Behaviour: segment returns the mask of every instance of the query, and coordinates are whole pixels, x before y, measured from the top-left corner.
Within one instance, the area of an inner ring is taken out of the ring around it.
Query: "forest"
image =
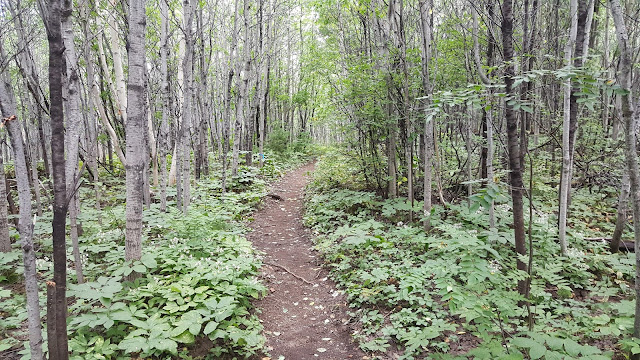
[[[640,169],[638,156],[640,123],[640,1],[631,0],[0,0],[0,359],[106,359],[250,359],[254,360],[353,359],[640,359]]]

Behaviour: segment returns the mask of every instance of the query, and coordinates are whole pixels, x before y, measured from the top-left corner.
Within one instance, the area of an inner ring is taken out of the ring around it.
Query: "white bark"
[[[18,188],[18,193],[20,209],[20,218],[18,227],[23,254],[24,270],[24,281],[27,300],[27,305],[29,336],[29,344],[31,359],[38,360],[43,359],[42,345],[43,341],[42,337],[36,266],[36,256],[33,241],[33,229],[31,199],[31,190],[29,185],[28,172],[25,156],[25,150],[19,121],[16,117],[16,106],[12,88],[6,72],[0,76],[0,115],[8,130],[14,156],[14,166]],[[0,46],[0,59],[6,59]]]
[[[487,116],[486,120],[487,124],[487,161],[487,184],[495,184],[494,175],[493,161],[494,159],[494,150],[493,127],[493,118],[492,114],[493,110],[491,107],[487,110]],[[495,221],[494,202],[493,198],[490,202],[489,213],[489,217],[490,229],[494,229],[496,225]]]
[[[69,204],[70,229],[76,274],[78,283],[84,283],[81,258],[78,240],[77,217],[78,211],[75,200],[76,179],[78,176],[78,163],[80,135],[82,131],[82,120],[80,109],[81,109],[79,71],[74,39],[73,27],[71,15],[71,8],[63,10],[61,26],[63,40],[65,48],[65,58],[67,66],[67,76],[66,81],[67,95],[64,107],[65,109],[65,145],[66,159],[65,172],[67,195],[71,200]]]
[[[242,141],[242,128],[243,124],[247,124],[248,110],[248,96],[249,88],[248,84],[251,65],[249,26],[249,0],[244,0],[244,7],[243,11],[244,25],[243,57],[244,65],[242,71],[240,72],[241,82],[240,90],[236,110],[236,117],[234,129],[235,133],[234,134],[232,160],[232,176],[238,175],[237,174],[239,163],[239,157],[240,145]]]
[[[109,27],[109,31],[114,68],[116,91],[118,91],[112,95],[118,98],[119,111],[126,124],[127,118],[127,108],[128,101],[122,61],[122,51],[120,43],[119,35],[121,32],[118,23],[116,19],[112,19],[108,21]],[[116,0],[109,0],[112,9],[117,6]]]
[[[99,178],[98,158],[99,154],[98,125],[96,117],[95,119],[98,106],[95,102],[92,92],[95,85],[94,76],[94,69],[93,56],[96,56],[91,49],[91,43],[85,40],[84,47],[84,55],[86,64],[87,86],[87,91],[86,95],[90,113],[87,122],[87,128],[88,160],[89,166],[93,174],[93,182],[95,194],[95,208],[98,214],[98,222],[101,223],[101,188]],[[85,22],[83,30],[85,39],[89,39],[92,35],[91,30],[91,21],[89,11],[89,2],[87,1],[82,8],[82,14]]]
[[[129,47],[128,57],[129,69],[127,103],[132,105],[126,123],[126,150],[127,154],[126,171],[126,221],[125,254],[126,260],[138,260],[141,256],[143,172],[146,153],[144,140],[146,131],[145,96],[144,82],[145,70],[145,51],[144,47],[146,18],[145,11],[145,0],[129,0],[129,35],[128,39]]]
[[[120,145],[120,143],[116,133],[109,121],[104,108],[99,94],[99,89],[95,83],[91,90],[91,94],[90,94],[92,98],[100,119],[108,134],[111,141],[114,146],[116,154],[123,165],[126,164],[125,156]]]
[[[566,229],[568,205],[568,197],[570,185],[571,162],[570,149],[570,99],[572,86],[570,78],[564,81],[564,95],[563,104],[564,108],[563,119],[563,127],[562,148],[563,152],[562,169],[560,187],[559,222],[559,240],[562,254],[567,255]],[[578,20],[578,0],[571,0],[570,7],[571,21],[571,25],[569,33],[569,38],[565,46],[564,60],[567,66],[570,66],[574,47],[576,41]]]
[[[618,75],[618,80],[622,90],[627,91],[627,94],[622,95],[622,114],[626,125],[625,148],[626,162],[629,175],[632,200],[636,263],[635,286],[636,298],[634,332],[633,336],[640,339],[640,171],[638,163],[638,157],[636,145],[637,138],[634,125],[640,118],[640,112],[635,108],[631,86],[632,64],[632,50],[629,43],[627,30],[624,22],[623,13],[619,0],[610,0],[610,8],[616,29],[616,33],[618,41],[618,46],[620,50],[620,71]],[[630,358],[635,359],[640,358],[640,355],[635,354]]]
[[[193,101],[193,85],[192,81],[193,75],[193,38],[192,34],[193,14],[193,0],[184,0],[183,4],[185,40],[185,51],[182,65],[184,80],[183,86],[184,90],[183,109],[183,120],[181,132],[182,134],[181,145],[182,157],[182,196],[183,194],[182,207],[183,213],[187,214],[190,203],[190,161],[191,125],[194,108],[192,105]]]
[[[425,232],[430,229],[430,217],[432,206],[431,195],[432,197],[432,178],[434,139],[433,134],[434,130],[433,123],[433,115],[425,111],[424,140],[424,174],[423,195],[424,199],[423,212],[424,219],[423,224]],[[432,0],[421,0],[419,5],[420,11],[420,22],[422,34],[423,68],[423,90],[425,94],[430,95],[432,91],[429,76],[429,63],[431,59],[431,30],[430,16],[432,9]],[[425,102],[425,108],[429,105],[428,98]]]
[[[161,202],[161,211],[166,211],[166,192],[168,179],[167,178],[167,166],[166,161],[168,146],[167,142],[168,130],[169,104],[168,105],[169,97],[168,70],[167,62],[168,54],[168,7],[166,1],[160,1],[161,15],[161,75],[162,79],[161,90],[162,112],[162,116],[160,128],[159,154],[160,158],[161,178],[161,190],[160,194]]]
[[[7,200],[7,196],[5,179],[4,160],[2,155],[0,153],[0,252],[11,252],[11,240],[9,234],[8,219]]]

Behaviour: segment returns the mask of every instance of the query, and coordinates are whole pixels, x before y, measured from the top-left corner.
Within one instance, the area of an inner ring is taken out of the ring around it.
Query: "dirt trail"
[[[272,185],[270,193],[280,196],[284,200],[278,200],[268,197],[265,201],[263,208],[256,213],[251,227],[253,231],[247,235],[257,249],[265,253],[261,277],[269,290],[267,296],[255,304],[263,311],[260,317],[263,323],[267,340],[267,349],[273,360],[281,359],[292,360],[315,359],[361,359],[364,355],[352,341],[345,296],[336,290],[335,283],[327,277],[327,271],[321,267],[321,260],[317,252],[313,250],[310,233],[302,224],[304,188],[308,181],[308,173],[313,170],[313,163],[285,174],[282,180]]]

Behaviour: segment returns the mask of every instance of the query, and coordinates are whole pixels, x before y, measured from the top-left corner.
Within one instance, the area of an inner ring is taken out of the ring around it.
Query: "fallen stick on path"
[[[272,198],[278,201],[283,201],[284,199],[280,196],[276,194],[269,193],[268,195],[267,193],[267,196]]]
[[[310,285],[314,285],[313,283],[295,274],[285,267],[284,266],[268,262],[262,262],[265,264],[270,266],[277,267],[281,269],[298,279]]]

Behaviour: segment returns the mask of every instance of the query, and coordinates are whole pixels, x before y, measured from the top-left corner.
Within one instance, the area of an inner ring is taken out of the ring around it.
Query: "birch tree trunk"
[[[18,228],[23,252],[25,289],[27,300],[27,305],[29,336],[29,346],[32,359],[43,360],[41,323],[38,292],[38,288],[36,268],[36,256],[33,241],[33,229],[31,201],[31,190],[29,186],[28,171],[25,155],[25,151],[20,124],[16,116],[16,104],[7,71],[0,75],[0,116],[8,131],[14,156],[14,162],[20,209],[20,218]],[[7,59],[0,44],[0,59],[4,63]]]
[[[432,205],[431,199],[432,195],[433,144],[434,140],[433,135],[433,118],[425,109],[424,140],[424,176],[423,195],[424,199],[423,212],[424,219],[423,224],[425,232],[430,230],[431,225],[430,220]],[[433,5],[433,0],[421,0],[419,4],[422,47],[423,56],[422,61],[422,91],[425,96],[432,94],[432,87],[430,80],[429,63],[431,59],[431,49],[432,25],[431,16]],[[429,101],[428,98],[423,101],[426,109],[429,105]]]
[[[187,214],[190,201],[190,156],[191,122],[194,109],[192,105],[193,101],[193,85],[192,81],[193,75],[193,37],[192,33],[193,15],[193,3],[189,0],[183,0],[185,42],[185,50],[183,62],[184,86],[183,115],[183,120],[181,132],[182,136],[182,164],[183,166],[181,175],[183,180],[182,193],[183,197],[182,206],[183,214]]]
[[[620,4],[619,0],[609,0],[610,10],[614,21],[620,54],[620,70],[618,74],[618,81],[624,93],[620,95],[622,99],[622,113],[623,119],[626,125],[625,144],[625,155],[630,181],[630,186],[632,198],[633,218],[636,263],[635,286],[636,298],[634,331],[633,336],[640,339],[640,170],[638,164],[638,156],[636,146],[636,134],[634,126],[635,122],[640,116],[640,112],[638,112],[633,103],[631,82],[632,68],[632,49],[629,43],[627,29],[623,19],[624,14]],[[632,354],[631,358],[635,360],[640,358],[640,354]]]
[[[4,161],[3,156],[0,155],[0,252],[4,252],[6,253],[11,251],[11,241],[9,233],[8,221],[7,200],[7,196],[5,178]]]
[[[168,50],[168,6],[166,2],[160,0],[161,18],[161,71],[161,92],[162,114],[159,135],[159,150],[161,175],[161,188],[160,195],[161,203],[160,205],[161,211],[166,212],[167,198],[166,193],[168,180],[167,175],[167,154],[168,146],[167,139],[168,135],[169,99],[168,65],[167,66]]]
[[[97,109],[99,105],[95,103],[92,92],[95,85],[94,76],[95,78],[93,58],[95,55],[91,48],[91,42],[85,40],[84,47],[84,53],[86,65],[87,87],[87,101],[89,105],[90,114],[87,123],[88,137],[87,142],[89,147],[88,151],[89,155],[89,166],[93,174],[93,180],[95,195],[95,208],[98,214],[98,221],[101,222],[101,189],[98,164],[99,151],[98,128],[97,119],[95,119]],[[89,39],[92,34],[91,31],[90,13],[91,1],[86,1],[82,9],[84,20],[84,25],[83,30],[85,39]]]
[[[22,17],[24,9],[20,6],[20,2],[16,2],[14,7],[14,1],[8,1],[8,7],[12,17],[18,38],[18,48],[22,50],[17,54],[18,59],[17,63],[21,73],[24,78],[26,85],[36,102],[36,114],[38,125],[38,135],[42,151],[46,174],[50,175],[51,171],[45,136],[42,121],[42,114],[48,106],[44,93],[40,85],[40,81],[36,65],[30,45],[28,45],[27,36],[25,33],[25,26]]]
[[[233,142],[232,165],[232,176],[236,176],[238,170],[240,145],[242,141],[242,125],[248,123],[248,108],[247,104],[248,98],[248,91],[249,73],[251,65],[249,27],[249,12],[250,8],[249,3],[250,0],[243,0],[243,7],[244,31],[243,54],[243,59],[244,63],[242,71],[240,73],[241,83],[236,110],[235,131]]]
[[[122,51],[121,49],[119,35],[121,31],[120,31],[117,20],[108,21],[110,39],[114,70],[116,91],[112,96],[117,97],[116,106],[118,106],[119,113],[126,124],[128,111],[127,112],[128,104],[128,94],[125,81],[122,60]],[[117,9],[117,4],[115,0],[110,0],[111,9]],[[131,27],[132,19],[129,18],[130,27],[129,32],[131,32]]]
[[[146,153],[144,139],[146,130],[145,97],[144,79],[145,75],[145,28],[146,24],[145,5],[145,0],[130,0],[129,5],[129,32],[128,39],[129,47],[128,56],[129,72],[128,81],[127,102],[131,107],[126,123],[126,222],[125,257],[127,261],[140,259],[141,255],[143,171]]]
[[[486,151],[486,160],[485,164],[486,170],[487,185],[491,186],[495,183],[493,166],[494,150],[492,105],[492,91],[490,87],[488,93],[488,109],[484,110],[485,116],[484,116],[487,146]],[[473,38],[474,58],[478,74],[483,84],[488,86],[492,84],[484,69],[480,58],[478,36],[478,19],[477,10],[473,9],[472,11],[473,27]],[[488,44],[487,53],[487,67],[493,66],[494,42],[491,26],[491,21],[493,21],[494,6],[492,2],[488,4],[488,15],[489,17],[487,33]],[[490,229],[495,228],[494,200],[492,198],[489,203],[489,223]]]
[[[610,27],[610,19],[609,12],[608,8],[605,8],[605,26],[604,24],[605,31],[603,45],[602,67],[606,72],[606,76],[609,77],[610,76],[609,63],[609,46],[609,35],[608,30]],[[610,97],[608,91],[603,91],[603,104],[602,125],[606,135],[608,133],[609,124],[610,102]]]
[[[237,24],[239,9],[239,0],[234,0],[234,12],[232,40],[231,42],[227,67],[228,65],[228,72],[225,90],[224,101],[224,106],[222,140],[223,141],[222,152],[222,193],[226,193],[227,173],[227,157],[229,149],[231,114],[231,93],[234,74],[235,74],[234,67],[236,55],[235,53],[237,44]]]
[[[66,87],[67,91],[65,105],[66,120],[65,125],[65,137],[66,163],[65,168],[66,188],[70,201],[68,206],[70,221],[70,229],[76,274],[78,283],[84,283],[78,239],[77,216],[78,211],[75,200],[76,188],[75,182],[78,172],[78,156],[80,135],[82,130],[82,119],[80,111],[81,107],[80,92],[80,84],[78,64],[75,48],[72,19],[71,0],[64,0],[61,21],[61,27],[63,39],[65,60],[67,73],[66,82]]]
[[[566,228],[568,207],[568,197],[570,185],[571,158],[570,143],[571,134],[570,129],[571,117],[570,113],[571,83],[571,79],[566,79],[564,83],[564,100],[562,150],[563,157],[562,160],[562,168],[560,186],[559,221],[559,239],[561,250],[563,256],[567,254]],[[571,60],[573,55],[573,49],[576,41],[578,22],[578,0],[571,0],[570,4],[571,25],[569,33],[569,39],[565,46],[564,60],[567,65],[571,64]]]
[[[259,120],[258,129],[259,127],[259,138],[258,142],[259,150],[259,167],[264,166],[264,146],[266,127],[266,123],[269,105],[268,101],[270,85],[271,55],[271,44],[272,38],[270,34],[270,30],[271,19],[268,18],[265,25],[265,30],[264,32],[266,40],[262,51],[263,61],[264,62],[266,56],[266,64],[264,69],[264,73],[262,80],[262,86],[263,92],[261,98]],[[260,23],[262,27],[262,17]],[[262,39],[259,43],[263,44]],[[267,47],[267,51],[263,49]]]
[[[36,203],[36,213],[38,217],[42,217],[42,205],[39,182],[38,169],[37,170],[38,154],[37,129],[34,129],[34,136],[31,136],[29,150],[30,148],[31,168],[31,175]],[[29,101],[29,113],[33,114],[36,113],[35,107],[32,101]]]

